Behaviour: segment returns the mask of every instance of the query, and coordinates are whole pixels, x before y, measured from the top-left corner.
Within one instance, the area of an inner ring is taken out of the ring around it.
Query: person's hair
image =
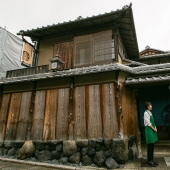
[[[148,109],[148,106],[151,105],[151,102],[145,102],[145,109]]]

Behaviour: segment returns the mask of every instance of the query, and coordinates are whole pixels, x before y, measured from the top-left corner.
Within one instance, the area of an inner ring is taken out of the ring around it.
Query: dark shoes
[[[157,167],[158,165],[158,163],[154,161],[152,161]]]
[[[152,167],[154,167],[158,166],[158,163],[154,161],[151,161],[147,163]]]

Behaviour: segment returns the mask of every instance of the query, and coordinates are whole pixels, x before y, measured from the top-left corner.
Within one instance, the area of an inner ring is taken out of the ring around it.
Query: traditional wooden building
[[[168,84],[168,76],[160,76],[156,74],[164,73],[170,68],[168,64],[151,66],[135,60],[139,58],[139,53],[133,15],[131,5],[124,7],[120,10],[115,11],[96,16],[84,18],[80,17],[73,21],[59,23],[44,27],[20,32],[24,36],[29,36],[34,41],[36,41],[38,53],[35,59],[38,66],[19,70],[8,71],[6,78],[2,78],[0,82],[1,93],[0,118],[0,141],[16,141],[37,140],[44,141],[63,140],[102,139],[123,140],[133,135],[137,137],[136,142],[140,154],[141,151],[140,146],[141,141],[140,132],[143,109],[143,102],[146,100],[157,99],[149,96],[160,87],[160,83]],[[64,62],[60,70],[54,71],[51,67],[51,61],[55,56],[60,56],[60,61]],[[167,85],[165,85],[165,95],[168,90]],[[151,83],[154,82],[154,87]]]
[[[143,50],[138,54],[140,54],[140,58],[143,58],[145,56],[149,56],[157,54],[162,54],[166,52],[156,49],[152,48],[149,48],[151,47],[147,45],[144,50]]]
[[[145,46],[147,47],[139,53],[140,57],[137,59],[134,60],[145,64],[151,65],[156,64],[158,64],[169,63],[170,61],[170,52],[168,51],[164,51],[152,48],[149,47],[149,46]]]

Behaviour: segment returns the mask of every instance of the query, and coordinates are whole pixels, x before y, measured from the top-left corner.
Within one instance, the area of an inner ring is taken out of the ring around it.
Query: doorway
[[[145,102],[147,101],[152,103],[152,113],[154,117],[155,123],[157,127],[158,133],[157,131],[158,139],[163,141],[166,140],[170,140],[170,91],[167,85],[162,87],[147,87],[138,89],[138,105],[139,119],[141,134],[141,140],[144,141],[145,141],[144,131],[144,127],[143,116],[145,110],[144,105]]]

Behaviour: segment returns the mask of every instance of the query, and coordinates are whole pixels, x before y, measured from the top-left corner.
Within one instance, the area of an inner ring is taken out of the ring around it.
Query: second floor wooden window
[[[115,58],[114,47],[114,39],[112,39],[112,30],[107,30],[109,31],[105,31],[87,35],[79,36],[74,38],[74,67],[81,66],[87,66],[94,65],[111,63],[114,58]]]

